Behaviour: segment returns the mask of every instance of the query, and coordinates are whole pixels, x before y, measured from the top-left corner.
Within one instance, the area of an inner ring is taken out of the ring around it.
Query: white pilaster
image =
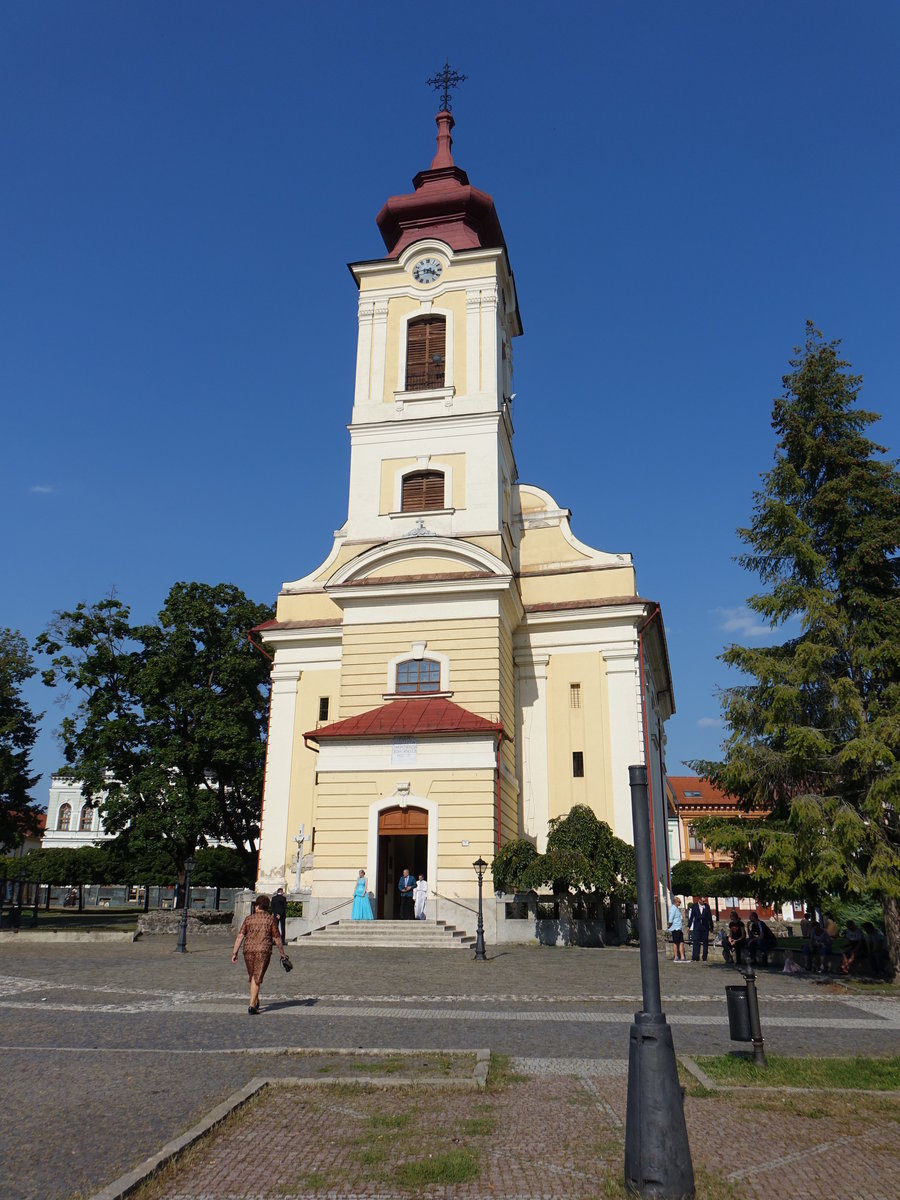
[[[279,886],[286,886],[285,873],[286,844],[285,840],[288,823],[295,717],[300,669],[296,663],[279,663],[277,653],[271,676],[272,681],[265,781],[264,786],[264,804],[260,835],[257,888],[261,890],[273,890]]]
[[[354,404],[359,405],[368,402],[371,385],[371,368],[372,334],[374,311],[374,303],[360,301],[358,311],[358,340]]]
[[[499,341],[498,316],[498,294],[496,286],[481,290],[481,329],[482,377],[484,389],[498,398],[498,408],[502,373],[502,368]]]
[[[546,849],[549,815],[549,779],[547,685],[547,669],[550,655],[537,655],[516,660],[516,672],[519,716],[520,762],[521,777],[520,781],[523,830],[526,836],[536,837],[538,851],[543,854]]]
[[[387,301],[377,301],[373,307],[371,370],[371,377],[368,398],[370,402],[379,403],[383,401],[386,382],[385,371],[388,305]]]
[[[471,396],[477,395],[481,390],[481,291],[474,289],[466,291],[466,353],[467,371],[466,386],[467,394]]]
[[[632,643],[623,643],[616,647],[606,646],[601,649],[606,666],[610,726],[610,747],[615,833],[633,844],[633,830],[628,769],[631,765],[644,765],[645,758],[640,693],[640,680],[637,653],[637,637]]]

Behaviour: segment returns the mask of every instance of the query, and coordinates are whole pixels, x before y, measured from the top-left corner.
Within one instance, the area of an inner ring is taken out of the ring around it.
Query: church
[[[541,487],[519,481],[514,452],[513,342],[523,331],[510,257],[492,196],[470,184],[452,154],[453,119],[445,90],[432,165],[414,176],[412,193],[389,196],[376,218],[386,255],[349,265],[358,289],[358,331],[347,516],[324,563],[282,585],[274,619],[255,631],[274,660],[257,889],[270,892],[282,886],[304,900],[304,925],[313,928],[346,917],[359,870],[366,870],[375,917],[389,920],[399,915],[398,880],[404,868],[428,880],[430,913],[474,930],[475,860],[486,861],[485,889],[493,893],[489,864],[500,846],[522,836],[545,849],[549,820],[585,803],[621,837],[633,841],[628,767],[646,763],[649,778],[654,867],[660,892],[667,884],[664,724],[675,708],[660,605],[638,595],[632,556],[595,550],[572,533],[569,511]]]

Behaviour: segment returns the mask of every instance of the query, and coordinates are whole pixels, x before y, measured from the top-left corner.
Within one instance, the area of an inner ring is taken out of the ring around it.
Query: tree
[[[573,893],[584,902],[592,894],[613,903],[634,899],[636,894],[636,873],[633,847],[613,834],[609,825],[597,818],[593,810],[584,805],[575,805],[566,816],[553,818],[550,822],[546,854],[534,863],[530,873],[533,879],[540,877],[540,883],[551,885],[557,899]]]
[[[36,673],[26,640],[20,633],[3,628],[0,632],[0,848],[13,849],[20,845],[26,835],[38,833],[40,809],[28,793],[38,777],[30,773],[31,751],[37,736],[37,724],[42,714],[35,714],[22,696],[22,685]]]
[[[785,393],[774,402],[772,424],[778,438],[774,464],[755,495],[752,525],[738,532],[749,550],[738,559],[766,588],[748,599],[748,605],[774,628],[792,622],[786,639],[766,647],[728,646],[721,658],[747,678],[722,694],[728,732],[721,762],[697,762],[691,765],[756,816],[752,821],[697,823],[705,840],[735,853],[735,866],[754,869],[758,886],[776,895],[877,895],[881,903],[892,961],[900,964],[900,559],[900,475],[884,449],[864,434],[879,417],[856,406],[861,380],[812,324],[807,324],[806,339],[783,379]]]
[[[539,854],[533,842],[527,839],[517,839],[507,843],[498,850],[492,862],[492,873],[494,886],[497,891],[511,893],[522,890],[527,890],[530,885],[526,884],[532,865]]]
[[[237,851],[227,846],[211,846],[199,850],[196,857],[196,866],[192,876],[192,885],[197,886],[208,886],[230,888],[239,888],[252,887],[255,881],[255,872],[248,874],[247,864]]]
[[[697,861],[681,860],[672,867],[671,876],[671,890],[673,894],[684,896],[688,895],[707,896],[714,895],[714,878],[712,870],[705,864]]]
[[[575,805],[566,816],[557,817],[550,820],[546,854],[540,855],[530,841],[522,839],[509,843],[498,851],[492,867],[495,886],[500,890],[535,890],[549,885],[559,906],[561,918],[567,925],[571,922],[573,905],[591,913],[604,903],[613,905],[634,899],[636,892],[634,848],[614,835],[608,824],[598,819],[592,809],[584,805]]]
[[[51,655],[52,667],[43,674],[47,685],[67,684],[79,697],[75,711],[63,720],[61,733],[68,765],[83,782],[85,795],[101,797],[105,829],[114,834],[128,830],[137,843],[154,843],[166,849],[183,884],[185,860],[211,837],[232,840],[249,873],[256,866],[266,734],[269,663],[248,641],[249,629],[272,616],[270,608],[253,603],[236,586],[178,582],[171,590],[155,624],[132,626],[129,608],[113,597],[59,614],[35,647]]]

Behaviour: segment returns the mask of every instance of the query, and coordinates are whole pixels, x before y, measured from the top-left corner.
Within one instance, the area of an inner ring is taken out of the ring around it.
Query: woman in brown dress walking
[[[234,944],[232,962],[236,962],[242,942],[244,958],[249,975],[250,1001],[248,1013],[255,1016],[259,1011],[259,990],[271,957],[273,944],[277,946],[280,957],[284,959],[284,950],[276,919],[269,913],[270,901],[268,895],[259,895],[256,901],[256,911],[244,919]]]

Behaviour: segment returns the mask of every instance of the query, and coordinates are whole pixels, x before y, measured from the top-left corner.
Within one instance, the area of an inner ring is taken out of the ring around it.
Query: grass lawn
[[[749,1056],[732,1054],[712,1057],[697,1057],[695,1061],[710,1078],[723,1085],[734,1085],[882,1090],[900,1090],[900,1058],[790,1058],[767,1056],[768,1068],[756,1067]]]

